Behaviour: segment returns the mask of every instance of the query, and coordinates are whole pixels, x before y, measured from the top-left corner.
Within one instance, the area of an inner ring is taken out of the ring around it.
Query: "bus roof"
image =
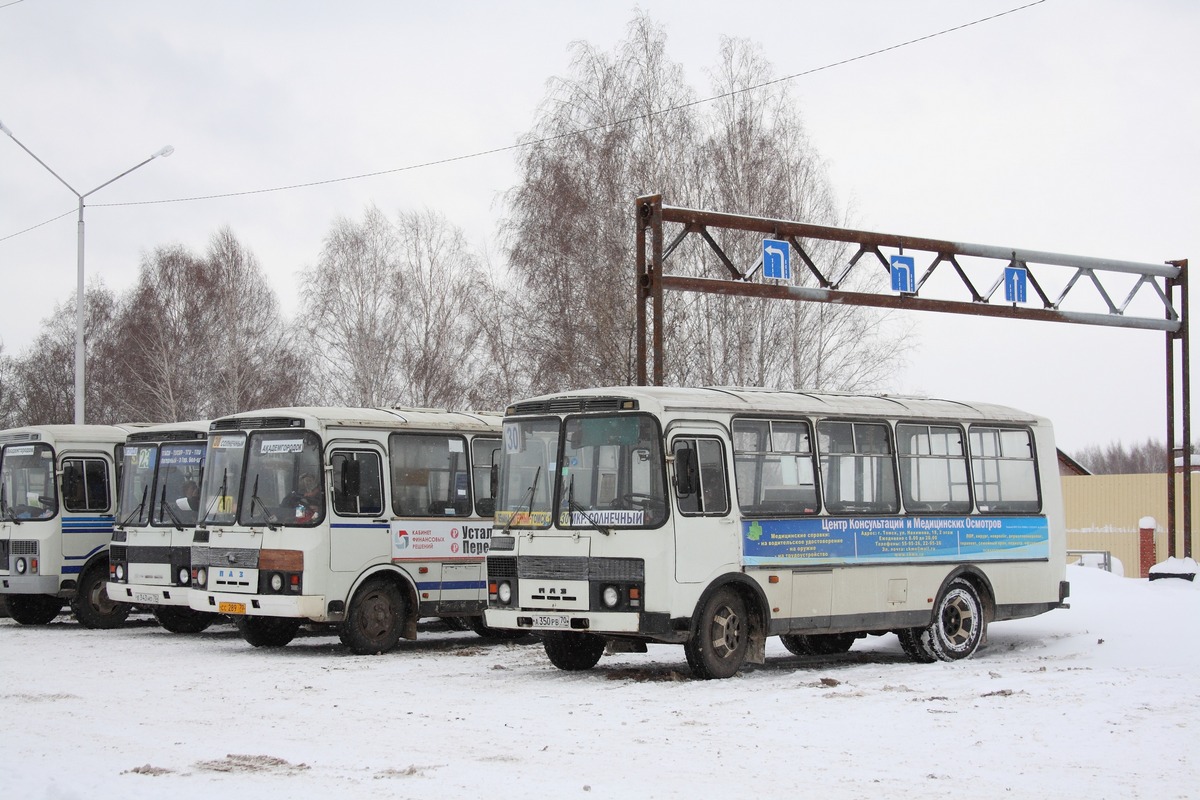
[[[663,413],[705,411],[735,414],[795,414],[816,415],[835,414],[847,416],[1010,421],[1028,424],[1047,422],[1036,415],[1005,406],[985,403],[890,395],[735,387],[706,387],[618,386],[573,391],[539,396],[511,405],[508,414],[561,413],[620,409],[620,400],[636,400],[639,409]]]
[[[89,425],[57,424],[24,426],[0,431],[0,445],[15,442],[42,441],[52,444],[59,443],[97,444],[124,443],[129,434],[150,426],[140,423],[125,423],[117,425]]]
[[[238,430],[242,429],[308,426],[330,428],[380,428],[389,429],[414,428],[482,431],[499,427],[502,417],[496,412],[447,411],[442,409],[315,407],[283,407],[246,412],[225,416],[213,421],[210,430]]]
[[[210,425],[210,420],[190,420],[149,426],[131,432],[128,436],[127,441],[132,443],[145,442],[157,442],[176,441],[192,439],[205,439]]]

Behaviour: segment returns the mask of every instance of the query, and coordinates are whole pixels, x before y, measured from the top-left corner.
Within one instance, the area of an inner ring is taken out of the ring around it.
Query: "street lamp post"
[[[84,263],[84,218],[85,198],[157,158],[169,156],[174,152],[174,148],[168,145],[159,150],[143,161],[87,192],[81,193],[76,190],[14,136],[14,134],[0,121],[0,131],[6,134],[19,146],[78,198],[77,247],[77,289],[76,312],[75,375],[75,397],[74,420],[76,424],[83,424],[85,420],[85,367],[84,304],[85,300]]]

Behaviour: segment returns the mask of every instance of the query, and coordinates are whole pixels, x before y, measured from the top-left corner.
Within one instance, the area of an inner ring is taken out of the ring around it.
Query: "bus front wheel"
[[[556,668],[567,671],[580,671],[590,669],[597,664],[605,649],[604,639],[594,634],[569,632],[547,632],[544,637],[544,649],[549,659]]]
[[[242,637],[246,642],[255,647],[277,648],[285,646],[293,640],[298,632],[301,623],[299,619],[258,616],[242,616],[236,618],[236,625]]]
[[[698,679],[730,678],[741,668],[746,656],[751,632],[745,603],[741,595],[727,585],[713,593],[702,606],[694,633],[685,644],[685,654],[693,675]]]
[[[56,618],[61,611],[64,604],[60,598],[48,595],[5,595],[4,600],[9,616],[19,624],[29,626],[46,625]]]
[[[375,579],[364,584],[355,595],[350,607],[349,613],[339,630],[341,641],[355,653],[361,655],[371,655],[390,651],[397,645],[404,629],[406,610],[404,600],[396,584],[392,581]]]
[[[218,615],[185,608],[169,606],[154,607],[153,613],[160,626],[171,633],[182,634],[192,634],[202,632],[212,625]]]
[[[109,598],[106,587],[108,567],[107,562],[99,562],[86,569],[79,582],[71,607],[80,623],[87,629],[114,629],[123,625],[132,609],[131,605],[114,601]]]

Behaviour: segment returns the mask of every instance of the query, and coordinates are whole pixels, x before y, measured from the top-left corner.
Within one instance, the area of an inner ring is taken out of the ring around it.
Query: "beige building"
[[[1063,468],[1061,478],[1066,523],[1068,551],[1098,551],[1111,553],[1112,557],[1120,560],[1125,577],[1147,577],[1141,563],[1139,525],[1142,518],[1151,517],[1155,520],[1154,549],[1150,565],[1168,558],[1167,525],[1167,474],[1102,475],[1070,474]],[[1182,488],[1184,475],[1176,476],[1176,557],[1183,557],[1183,537]],[[1200,543],[1197,530],[1198,514],[1194,506],[1192,525],[1193,558]],[[1200,502],[1200,472],[1191,475],[1193,502]]]

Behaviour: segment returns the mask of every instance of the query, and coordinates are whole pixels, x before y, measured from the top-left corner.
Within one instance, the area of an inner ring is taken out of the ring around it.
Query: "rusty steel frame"
[[[1168,555],[1176,556],[1176,475],[1191,475],[1190,392],[1190,356],[1188,342],[1186,260],[1156,264],[1105,259],[895,235],[663,205],[661,195],[649,195],[636,200],[636,316],[638,384],[662,385],[665,375],[663,331],[664,294],[665,290],[876,307],[1164,331],[1167,347]],[[711,234],[712,229],[748,232],[787,241],[818,286],[752,282],[760,262],[747,269],[739,268]],[[851,291],[840,287],[864,259],[890,265],[881,248],[929,254],[932,259],[909,294]],[[698,236],[729,273],[727,279],[665,274],[664,264],[687,239]],[[1007,266],[1022,267],[1040,307],[993,302]],[[966,301],[918,296],[928,280],[940,265],[948,263],[971,299]],[[824,268],[810,255],[805,240],[818,240],[858,246],[848,263]],[[1105,313],[1073,311],[1061,308],[1069,293],[1079,284],[1092,287],[1108,309]],[[983,292],[970,277],[960,257],[1001,262],[1000,276]],[[1057,297],[1050,298],[1032,266],[1042,269],[1065,268],[1075,270]],[[1134,297],[1144,292],[1153,294],[1163,303],[1161,318],[1127,314]],[[1183,487],[1183,557],[1191,557],[1191,481],[1185,477]],[[1112,274],[1138,277],[1122,303],[1116,303],[1102,279]],[[1182,404],[1182,446],[1176,447],[1176,394]],[[663,228],[666,222],[682,226],[668,245],[664,243]]]

